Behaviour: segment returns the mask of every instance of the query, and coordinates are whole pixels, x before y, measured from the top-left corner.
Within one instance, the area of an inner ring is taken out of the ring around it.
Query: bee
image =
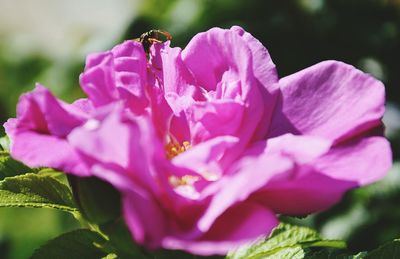
[[[160,35],[162,35],[164,36],[166,40],[171,40],[172,38],[171,34],[168,32],[156,29],[153,29],[149,31],[144,33],[138,38],[134,39],[136,41],[140,42],[142,45],[146,54],[149,54],[151,45],[155,43],[161,43],[164,41],[160,40]]]

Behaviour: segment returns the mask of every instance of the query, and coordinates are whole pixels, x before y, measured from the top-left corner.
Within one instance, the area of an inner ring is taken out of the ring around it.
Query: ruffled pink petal
[[[315,162],[314,167],[319,171],[332,178],[337,179],[356,182],[360,186],[372,183],[381,180],[386,174],[392,166],[392,154],[390,144],[384,137],[374,136],[369,137],[363,137],[355,138],[349,141],[340,144],[331,149],[327,154],[323,156]]]
[[[68,140],[71,144],[85,160],[89,168],[93,169],[95,167],[101,165],[105,168],[115,168],[126,173],[107,175],[95,175],[105,180],[112,183],[120,189],[126,189],[118,184],[128,179],[153,190],[156,193],[158,193],[156,176],[153,173],[157,166],[161,166],[166,160],[164,150],[159,140],[156,135],[148,117],[143,116],[139,117],[133,117],[125,113],[120,109],[115,109],[108,114],[103,118],[89,120],[88,122],[81,127],[77,128],[68,136]]]
[[[237,175],[242,175],[242,177],[248,177],[245,190],[240,191],[240,194],[250,200],[254,200],[261,204],[272,209],[277,212],[275,204],[279,205],[290,199],[285,199],[285,195],[291,195],[290,191],[288,192],[283,191],[271,198],[265,194],[273,190],[280,184],[296,185],[296,181],[303,178],[308,172],[309,165],[328,152],[332,143],[323,139],[310,136],[298,136],[287,134],[276,138],[270,139],[265,142],[260,141],[250,148],[244,156],[232,170],[237,171]],[[303,185],[298,185],[301,189],[304,186],[305,191],[320,189],[325,190],[325,186],[318,185],[318,182],[312,181],[302,181]],[[298,203],[293,202],[292,207],[297,214],[301,214],[303,208],[307,206],[308,200],[305,200],[300,203],[296,196],[290,197]],[[319,195],[315,195],[317,200],[321,197]],[[231,194],[230,199],[236,197]],[[312,175],[311,179],[318,176]],[[322,204],[327,201],[323,200]],[[300,194],[295,191],[293,193]],[[244,180],[237,182],[244,182]],[[229,186],[231,184],[225,183]]]
[[[34,132],[27,131],[18,133],[12,138],[11,152],[12,157],[23,162],[30,167],[34,168],[37,167],[49,167],[61,170],[67,173],[71,173],[80,176],[89,176],[90,174],[87,167],[81,160],[79,156],[76,152],[65,139],[61,139],[57,137],[48,135],[38,134]]]
[[[64,137],[74,128],[80,125],[87,118],[86,114],[80,111],[73,106],[62,102],[58,100],[51,94],[49,90],[38,84],[34,91],[21,96],[17,107],[18,130],[31,130],[40,133],[54,135],[60,137]]]
[[[278,74],[275,66],[268,51],[259,40],[258,40],[249,33],[245,31],[241,27],[237,26],[233,26],[231,30],[239,34],[245,41],[250,49],[252,54],[253,64],[253,71],[254,75],[259,82],[259,87],[261,88],[260,93],[263,97],[264,101],[264,114],[262,118],[256,131],[253,136],[253,140],[257,140],[265,137],[267,133],[271,120],[274,109],[273,108],[277,100],[279,87],[278,82]]]
[[[182,58],[185,65],[193,74],[197,82],[197,85],[202,87],[208,91],[216,90],[219,83],[224,79],[230,79],[234,78],[243,82],[242,89],[242,93],[245,99],[254,84],[254,76],[252,72],[252,55],[251,51],[244,40],[235,32],[218,28],[214,28],[206,32],[197,34],[189,43],[186,48],[182,51]],[[243,85],[245,82],[253,84],[253,85]]]
[[[162,106],[153,108],[158,109],[158,108],[165,109],[163,113],[166,114],[165,110],[169,110],[171,113],[164,117],[164,120],[168,126],[169,122],[169,126],[167,135],[170,135],[171,139],[172,139],[180,143],[191,140],[191,134],[190,129],[185,111],[187,109],[196,102],[195,101],[192,96],[188,95],[189,96],[180,96],[176,93],[172,92],[169,92],[165,94],[164,104],[168,106],[168,109],[166,109]]]
[[[301,153],[295,152],[290,153],[295,165],[292,169],[286,173],[274,178],[263,188],[252,196],[252,198],[268,207],[272,208],[275,212],[292,215],[302,215],[316,212],[324,210],[328,208],[339,201],[345,192],[352,188],[367,184],[380,179],[384,176],[391,166],[391,156],[390,147],[387,141],[381,137],[363,137],[332,147],[328,152],[323,153],[311,160],[304,161],[301,157]],[[303,148],[308,150],[308,142],[304,142]]]
[[[131,134],[137,134],[137,129],[121,123],[118,114],[113,113],[102,121],[94,119],[90,120],[80,128],[75,129],[68,137],[69,142],[81,152],[88,154],[93,158],[104,163],[112,163],[117,164],[124,168],[128,168],[131,161],[129,150],[131,145],[134,147],[128,140],[131,138]],[[116,137],[120,141],[114,141]]]
[[[152,87],[150,90],[150,96],[151,114],[155,130],[156,130],[158,135],[162,138],[168,135],[170,127],[170,121],[173,115],[173,111],[167,101],[162,90],[156,87]]]
[[[282,96],[278,103],[272,125],[270,131],[270,136],[277,136],[289,132],[296,134],[308,134],[325,137],[334,140],[338,141],[346,139],[377,126],[381,124],[380,120],[384,111],[384,87],[381,82],[349,65],[335,61],[325,61],[294,74],[281,79],[279,83],[282,91]]]
[[[225,255],[230,251],[246,243],[254,240],[262,236],[267,236],[278,223],[278,221],[274,213],[267,208],[251,202],[245,202],[230,208],[216,220],[210,230],[198,239],[193,240],[189,239],[180,239],[176,237],[168,237],[164,239],[162,243],[163,247],[171,249],[178,249],[187,251],[196,254],[206,256],[218,254]]]
[[[65,140],[65,138],[74,128],[79,126],[86,120],[88,115],[74,106],[62,102],[56,99],[47,89],[38,84],[34,91],[23,95],[21,97],[17,107],[17,118],[10,120],[5,125],[7,132],[11,139],[11,153],[14,158],[19,160],[32,167],[37,167],[41,166],[52,167],[80,175],[88,175],[87,170],[80,162],[78,156]]]
[[[200,173],[209,172],[219,177],[223,174],[226,167],[236,157],[231,157],[232,152],[231,151],[239,141],[239,139],[231,136],[220,136],[199,144],[191,148],[172,159],[172,162],[175,166],[192,170],[192,171]]]
[[[17,107],[17,118],[9,120],[5,125],[6,130],[11,140],[11,153],[14,158],[23,162],[29,166],[34,167],[51,167],[82,176],[86,176],[89,174],[86,167],[81,162],[78,155],[68,143],[65,138],[73,129],[84,123],[88,116],[85,112],[79,109],[75,106],[64,103],[58,100],[44,87],[38,85],[33,92],[22,95]]]
[[[253,137],[254,131],[258,128],[260,123],[266,123],[268,114],[272,114],[268,107],[272,110],[274,97],[264,99],[268,96],[274,95],[272,92],[276,91],[276,86],[271,86],[271,93],[268,93],[269,89],[269,85],[263,85],[263,83],[268,84],[276,80],[276,76],[271,71],[271,61],[261,45],[256,43],[251,37],[240,32],[236,29],[228,30],[214,28],[206,32],[197,34],[182,52],[182,58],[184,63],[194,76],[198,86],[204,89],[206,98],[210,99],[221,99],[228,100],[230,99],[244,103],[246,107],[240,126],[241,128],[237,135],[240,135],[242,143],[247,143],[249,139]],[[254,71],[255,62],[260,63],[264,62],[270,64],[264,68],[269,71],[265,71],[261,68]],[[258,52],[263,53],[264,60],[253,60],[253,56]],[[263,72],[270,75],[268,78],[259,76]],[[259,82],[263,80],[266,82]]]
[[[263,154],[253,155],[253,154],[241,159],[238,165],[231,169],[233,173],[225,176],[217,182],[209,186],[203,191],[202,195],[208,195],[212,194],[211,198],[211,202],[204,213],[198,221],[197,226],[200,231],[207,232],[213,224],[215,220],[231,207],[236,204],[244,201],[254,192],[265,186],[272,177],[287,172],[292,166],[292,162],[288,159],[282,158],[278,155],[263,156]],[[257,154],[259,150],[257,146]]]
[[[155,69],[160,69],[162,72],[160,79],[162,79],[164,93],[166,94],[170,92],[176,93],[179,96],[191,97],[195,99],[201,98],[201,93],[199,88],[195,86],[196,84],[194,77],[185,65],[182,60],[181,54],[182,50],[179,47],[171,48],[168,41],[160,46],[160,48],[156,48],[154,49],[160,53],[156,53],[160,56],[162,62],[161,67]]]
[[[230,30],[235,32],[240,35],[250,49],[252,53],[253,65],[253,72],[256,77],[260,82],[266,89],[274,91],[274,89],[278,87],[275,85],[278,81],[278,76],[275,65],[272,60],[267,49],[262,45],[262,43],[242,28],[238,26],[233,26]]]
[[[357,186],[356,182],[348,181],[344,181],[332,178],[305,166],[302,166],[288,171],[286,175],[281,175],[280,178],[271,180],[269,184],[251,196],[251,200],[256,201],[270,208],[276,213],[290,215],[305,215],[321,211],[327,209],[339,201],[346,191]]]
[[[125,101],[132,110],[142,112],[144,108],[148,105],[148,100],[146,95],[147,75],[147,59],[142,46],[139,42],[130,40],[116,46],[110,51],[92,54],[88,56],[86,63],[85,71],[80,75],[80,83],[83,89],[95,106],[102,106],[117,101]]]
[[[123,212],[126,223],[131,232],[133,238],[138,244],[145,245],[149,248],[156,248],[160,247],[162,237],[165,236],[165,221],[166,217],[160,207],[158,203],[152,195],[139,186],[132,185],[130,190],[123,193]]]
[[[96,53],[88,55],[86,62],[86,66],[84,72],[80,76],[80,84],[83,90],[88,96],[95,106],[101,106],[109,103],[116,99],[118,96],[116,89],[113,72],[113,55],[109,52],[105,52],[103,53]]]
[[[7,135],[10,139],[11,140],[13,139],[14,135],[18,122],[19,121],[15,118],[10,118],[5,122],[3,126]]]
[[[199,102],[195,103],[185,111],[186,116],[190,130],[193,144],[201,143],[215,137],[227,135],[243,137],[240,133],[243,129],[242,125],[243,115],[245,112],[244,104],[233,100],[217,100],[219,101]]]
[[[265,142],[261,141],[257,143],[252,147],[247,154],[248,155],[257,150],[262,150],[263,154],[261,155],[274,155],[276,154],[293,160],[293,162],[299,163],[303,164],[312,162],[316,159],[327,153],[331,149],[332,142],[323,138],[318,137],[314,136],[300,135],[285,134],[278,137],[269,139]]]
[[[169,131],[172,139],[179,143],[182,143],[191,139],[189,126],[187,122],[186,113],[182,112],[177,115],[173,115],[171,118],[170,123],[170,127]]]
[[[114,56],[115,82],[119,95],[120,99],[127,100],[127,106],[132,108],[137,113],[141,113],[144,108],[148,106],[149,102],[146,96],[147,78],[147,59],[142,47],[141,44],[135,41],[127,41],[122,44],[118,45],[111,50]]]
[[[80,98],[82,99],[78,99],[71,104],[71,105],[75,107],[83,113],[88,115],[95,114],[95,108],[90,100],[86,98]]]

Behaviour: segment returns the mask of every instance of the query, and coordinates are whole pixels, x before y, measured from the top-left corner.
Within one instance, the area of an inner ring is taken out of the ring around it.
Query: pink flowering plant
[[[171,250],[186,251],[178,256],[191,254],[203,256],[226,255],[230,258],[265,258],[290,257],[299,252],[306,253],[310,247],[344,248],[344,243],[336,240],[324,240],[312,229],[279,223],[280,215],[303,216],[325,210],[337,203],[348,190],[372,183],[383,178],[392,164],[391,146],[383,136],[382,116],[384,112],[385,90],[381,82],[349,65],[336,61],[325,61],[283,78],[279,78],[276,68],[267,50],[258,40],[238,26],[227,29],[213,28],[194,37],[184,49],[170,46],[170,41],[160,42],[154,40],[147,50],[143,41],[128,40],[107,51],[89,55],[79,83],[88,97],[69,104],[57,99],[49,90],[38,84],[33,91],[22,95],[17,106],[17,116],[4,124],[9,141],[3,152],[4,171],[0,185],[0,206],[50,207],[71,212],[86,228],[67,233],[51,241],[35,252],[34,258],[56,257],[63,253],[73,253],[70,258],[178,258]],[[73,249],[77,242],[86,249]]]

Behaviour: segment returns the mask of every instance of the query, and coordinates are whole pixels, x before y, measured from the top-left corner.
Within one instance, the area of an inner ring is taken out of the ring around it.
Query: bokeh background
[[[21,93],[33,89],[35,82],[40,82],[49,88],[59,97],[69,102],[84,95],[79,88],[78,77],[83,68],[85,56],[91,52],[108,49],[122,40],[136,38],[142,33],[154,28],[168,30],[173,36],[172,45],[184,47],[195,34],[215,26],[227,28],[233,25],[240,25],[255,36],[268,48],[277,67],[280,78],[323,60],[332,59],[340,60],[351,64],[383,81],[386,85],[387,97],[386,114],[384,118],[386,133],[392,144],[395,164],[391,171],[383,181],[362,189],[349,192],[341,203],[327,212],[294,220],[299,224],[315,227],[326,237],[347,240],[351,251],[369,250],[384,242],[400,237],[400,20],[400,0],[289,0],[285,1],[259,0],[234,1],[228,0],[135,0],[0,0],[0,124],[15,113],[16,102]],[[6,209],[0,208],[0,258],[28,258],[34,249],[49,239],[78,226],[70,216],[52,210],[28,209]],[[0,128],[0,135],[5,133]],[[288,221],[293,219],[282,218]]]

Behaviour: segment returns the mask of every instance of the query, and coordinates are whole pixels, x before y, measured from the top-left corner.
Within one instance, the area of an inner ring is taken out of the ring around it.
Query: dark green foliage
[[[41,247],[35,251],[31,258],[32,259],[70,259],[74,258],[97,259],[107,256],[107,253],[103,251],[99,248],[106,240],[97,233],[89,230],[82,229],[76,230],[63,234],[55,239],[51,240]]]
[[[367,254],[364,258],[367,259],[377,259],[396,258],[400,258],[400,239],[397,239],[380,247]]]
[[[84,178],[69,175],[68,178],[73,191],[74,197],[84,217],[90,222],[98,224],[103,224],[113,220],[120,216],[121,212],[120,195],[118,191],[114,189],[111,185],[94,177]]]
[[[122,218],[120,218],[113,221],[100,226],[101,231],[108,236],[109,240],[104,246],[104,247],[118,256],[118,258],[146,258],[146,256],[142,253],[142,249],[133,242],[132,236],[124,222]]]

